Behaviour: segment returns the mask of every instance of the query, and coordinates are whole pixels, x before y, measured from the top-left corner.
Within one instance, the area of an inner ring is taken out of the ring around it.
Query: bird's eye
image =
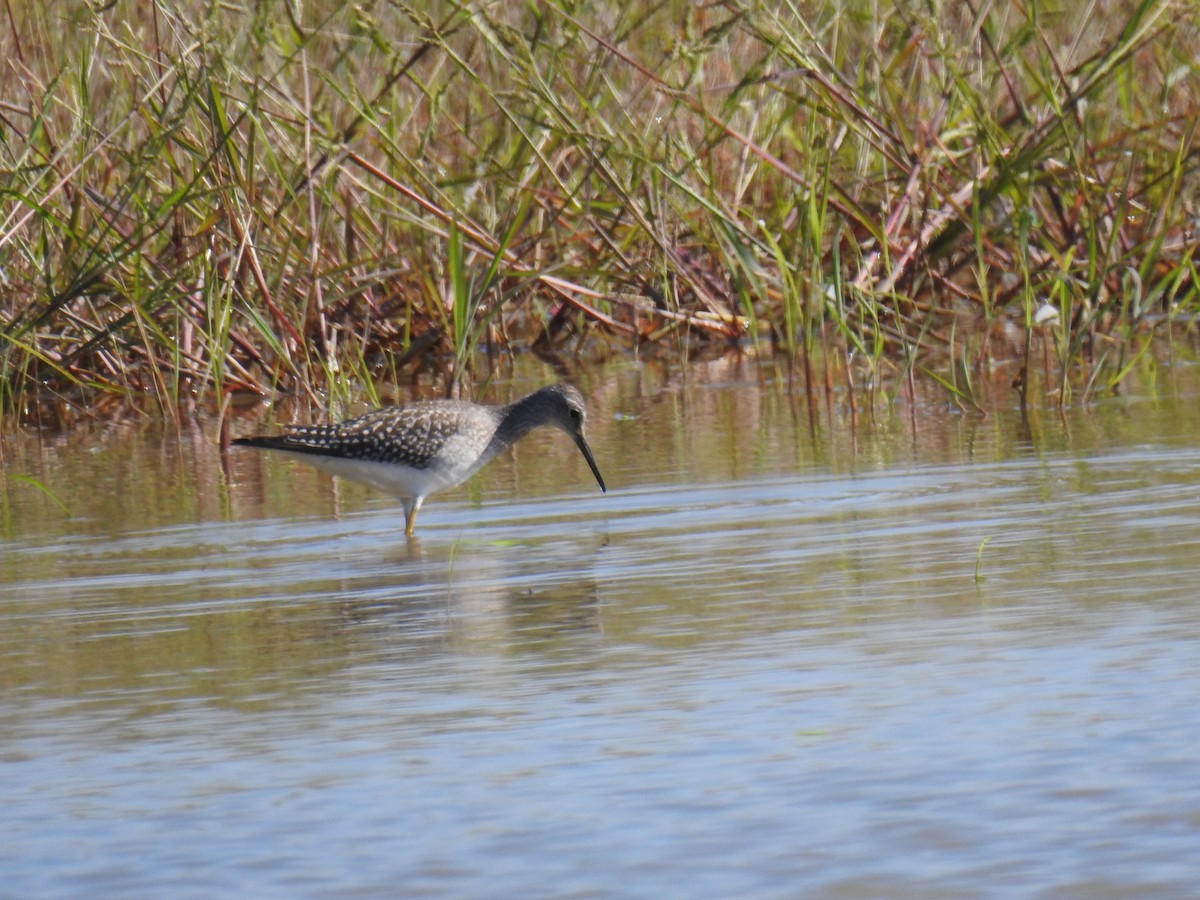
[[[582,411],[576,408],[570,408],[569,412],[570,418],[574,421],[579,422],[582,418]]]

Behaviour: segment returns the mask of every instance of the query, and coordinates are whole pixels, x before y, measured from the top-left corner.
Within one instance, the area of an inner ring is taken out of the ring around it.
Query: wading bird
[[[603,492],[607,489],[584,435],[586,413],[583,395],[571,384],[548,385],[510,404],[499,406],[449,400],[425,400],[376,410],[335,425],[289,426],[285,435],[238,438],[232,444],[284,452],[330,473],[401,497],[404,506],[407,536],[412,537],[416,515],[427,495],[461,484],[485,464],[538,426],[552,426],[570,435],[582,453]]]

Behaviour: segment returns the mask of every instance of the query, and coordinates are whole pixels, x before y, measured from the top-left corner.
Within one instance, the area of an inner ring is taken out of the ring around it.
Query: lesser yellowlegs
[[[406,535],[412,536],[416,515],[427,495],[462,483],[495,456],[539,426],[553,426],[568,434],[580,449],[603,492],[606,486],[584,436],[585,408],[583,395],[573,385],[549,385],[509,405],[497,406],[450,400],[428,400],[379,409],[339,424],[310,426],[289,426],[287,435],[239,438],[233,444],[282,451],[333,474],[401,497],[406,519]]]

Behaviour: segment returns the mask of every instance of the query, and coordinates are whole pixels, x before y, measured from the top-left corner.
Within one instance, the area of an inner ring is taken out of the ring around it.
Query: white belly
[[[465,463],[449,464],[438,462],[426,469],[415,469],[400,465],[285,451],[279,451],[290,457],[342,478],[359,483],[398,497],[413,499],[426,496],[462,483],[490,459],[490,455],[464,454]],[[440,456],[445,459],[456,460],[449,443]]]

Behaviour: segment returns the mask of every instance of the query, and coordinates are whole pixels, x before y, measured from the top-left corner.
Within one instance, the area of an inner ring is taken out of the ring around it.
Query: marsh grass
[[[1196,261],[1200,8],[1191,0],[996,3],[954,2],[568,2],[407,4],[396,0],[117,4],[4,0],[0,111],[0,408],[49,420],[151,399],[168,416],[202,399],[283,390],[320,402],[425,372],[451,392],[518,352],[591,357],[637,348],[677,354],[723,344],[790,354],[811,394],[846,390],[852,403],[874,403],[876,389],[928,372],[963,406],[975,406],[975,373],[1012,361],[1023,401],[1031,386],[1058,400],[1114,388],[1158,336],[1179,336],[1200,305]]]

